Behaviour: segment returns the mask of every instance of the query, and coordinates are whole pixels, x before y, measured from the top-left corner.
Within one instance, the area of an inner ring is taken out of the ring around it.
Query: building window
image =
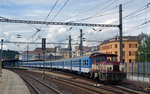
[[[116,56],[117,55],[117,51],[115,51]]]
[[[123,51],[123,56],[125,56],[125,51]]]
[[[130,52],[132,51],[129,51],[129,55],[130,57],[132,53]]]
[[[123,62],[125,62],[125,59],[123,59]]]
[[[135,44],[135,48],[137,48],[137,44]]]
[[[131,61],[133,60],[129,59],[129,63],[133,62]]]
[[[117,44],[115,44],[115,48],[117,48]]]
[[[129,44],[129,48],[131,48],[131,44]]]
[[[122,47],[125,48],[125,46],[126,45],[122,44]]]
[[[87,64],[88,67],[88,59],[86,64]]]

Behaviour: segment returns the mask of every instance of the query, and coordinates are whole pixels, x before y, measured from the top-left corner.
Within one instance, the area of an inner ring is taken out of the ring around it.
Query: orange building
[[[136,52],[138,49],[139,44],[138,46],[139,37],[137,36],[123,36],[122,41],[123,39],[123,46],[122,44],[123,50],[123,61],[126,62],[135,62],[136,56]],[[100,52],[103,53],[114,54],[118,55],[117,60],[120,61],[120,45],[119,38],[118,36],[114,38],[113,38],[103,41],[100,45]]]

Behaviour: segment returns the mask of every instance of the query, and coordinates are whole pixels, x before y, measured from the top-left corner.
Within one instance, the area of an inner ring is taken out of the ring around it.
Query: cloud
[[[11,33],[7,32],[4,32],[4,36],[8,37],[7,36]]]
[[[0,6],[1,16],[7,17],[13,19],[34,20],[39,20],[43,21],[54,4],[55,0],[1,0]],[[118,34],[119,30],[118,28],[113,28],[93,27],[82,27],[77,26],[77,27],[72,26],[73,28],[72,30],[68,31],[70,27],[71,26],[61,26],[52,25],[47,28],[47,29],[40,32],[34,36],[34,39],[39,36],[41,36],[41,38],[46,37],[48,42],[68,42],[67,37],[68,39],[68,35],[71,35],[73,40],[79,40],[80,30],[81,29],[83,29],[83,33],[85,33],[84,37],[89,40],[95,40],[102,41],[106,39],[110,38]],[[107,1],[102,0],[98,1],[94,0],[89,1],[87,0],[70,0],[67,5],[60,13],[56,18],[54,21],[58,21],[59,22],[76,20],[88,17],[94,14],[102,9],[102,7],[101,6],[96,8],[81,15],[76,17],[73,16],[80,13],[84,11],[101,4],[102,3]],[[37,28],[41,27],[39,25],[19,24],[5,23],[2,31],[1,29],[0,29],[5,37],[5,40],[14,41],[30,41],[29,37],[35,33]],[[119,19],[118,15],[120,14],[116,13],[116,14],[108,15],[91,19],[83,21],[78,21],[75,23],[91,23],[112,24],[118,24],[118,22],[116,23],[111,23]],[[123,29],[126,30],[135,26],[139,24],[145,20],[145,19],[149,20],[149,13],[147,10],[147,13],[143,13],[142,16],[140,15],[128,20],[123,19]],[[126,7],[123,7],[123,16],[124,16],[130,13],[142,6],[145,5],[146,0],[138,0],[135,2],[130,3],[130,6],[126,5]],[[63,5],[66,0],[59,0],[59,2],[55,8],[54,9],[52,13],[46,21],[50,21],[58,11],[62,5]],[[125,35],[134,35],[139,33],[142,31],[149,33],[149,28],[145,28],[147,29],[140,29],[140,30],[128,33]],[[118,11],[118,7],[111,10],[111,6],[110,7],[105,9],[105,13],[104,14],[110,13],[116,11]],[[116,3],[116,4],[112,5],[112,7],[116,7],[119,3],[123,3],[127,1],[125,0],[121,0]],[[7,47],[11,49],[16,49],[16,45],[13,44],[9,45],[8,43]],[[94,43],[86,42],[85,40],[84,45],[98,45],[98,43]],[[99,29],[103,30],[101,31],[93,31],[92,28]],[[16,35],[20,34],[22,38],[18,39]],[[36,48],[34,47],[36,46],[31,46],[32,49]],[[37,41],[41,42],[41,39],[37,40]],[[99,13],[98,15],[103,15]],[[138,2],[138,7],[137,5]]]
[[[48,30],[46,38],[52,41],[61,41],[62,38],[67,35],[66,30],[67,29],[62,26],[57,26],[53,25],[55,26],[50,26]]]
[[[6,45],[3,45],[3,50],[6,50],[10,48]]]

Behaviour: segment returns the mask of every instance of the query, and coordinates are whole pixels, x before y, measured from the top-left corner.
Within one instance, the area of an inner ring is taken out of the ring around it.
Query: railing
[[[145,62],[147,63],[143,62],[139,62],[135,63],[125,63],[125,71],[127,74],[127,78],[131,80],[143,81],[150,82],[150,62]]]

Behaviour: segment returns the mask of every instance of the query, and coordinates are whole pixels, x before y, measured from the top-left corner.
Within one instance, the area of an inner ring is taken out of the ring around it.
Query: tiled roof
[[[140,40],[141,39],[137,36],[123,36],[122,40],[123,38],[123,41],[128,41],[126,40],[131,41],[137,40],[136,41]],[[107,40],[105,40],[100,44],[104,44],[115,41],[119,41],[119,39],[120,41],[119,36],[115,37]]]
[[[37,48],[33,51],[28,51],[28,54],[36,54],[34,55],[38,54],[42,54],[43,52],[41,48]],[[46,48],[45,50],[45,54],[48,53],[55,53],[55,48]],[[26,51],[21,54],[27,54],[27,51]]]

